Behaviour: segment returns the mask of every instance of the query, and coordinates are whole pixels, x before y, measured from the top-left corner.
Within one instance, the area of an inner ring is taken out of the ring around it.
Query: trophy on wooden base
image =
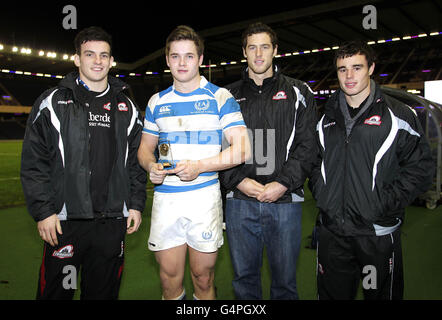
[[[158,147],[159,149],[160,159],[164,169],[172,169],[174,168],[172,152],[170,143],[171,142],[166,139],[160,139]]]

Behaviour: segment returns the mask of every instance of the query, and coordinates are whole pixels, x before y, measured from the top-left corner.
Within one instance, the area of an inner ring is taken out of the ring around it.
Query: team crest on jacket
[[[111,102],[108,103],[103,106],[104,109],[110,111],[111,107]]]
[[[128,111],[128,109],[127,105],[123,102],[119,103],[118,104],[118,110],[121,111]]]
[[[277,95],[274,95],[272,99],[275,100],[283,100],[287,99],[287,96],[285,92],[284,91],[280,91],[275,94]]]
[[[382,122],[381,119],[381,117],[377,115],[375,115],[368,118],[363,122],[365,123],[363,124],[374,125],[380,126]]]
[[[73,245],[67,245],[53,252],[52,256],[59,258],[59,259],[70,258],[74,255]]]

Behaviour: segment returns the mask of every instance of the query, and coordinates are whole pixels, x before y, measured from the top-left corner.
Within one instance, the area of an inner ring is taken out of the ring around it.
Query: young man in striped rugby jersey
[[[185,26],[178,26],[169,36],[166,42],[166,59],[174,81],[171,87],[152,96],[147,106],[143,135],[138,155],[141,164],[149,173],[151,181],[156,185],[154,195],[149,243],[149,249],[154,251],[160,267],[160,275],[163,291],[163,299],[182,299],[186,296],[183,284],[186,256],[188,251],[195,299],[215,299],[214,270],[218,249],[223,244],[222,223],[222,203],[218,175],[218,171],[230,168],[243,162],[249,157],[250,147],[247,132],[239,106],[229,92],[210,83],[198,72],[203,60],[203,41],[192,28]],[[224,137],[230,146],[221,152],[221,145]],[[158,147],[159,153],[159,162],[154,154]]]

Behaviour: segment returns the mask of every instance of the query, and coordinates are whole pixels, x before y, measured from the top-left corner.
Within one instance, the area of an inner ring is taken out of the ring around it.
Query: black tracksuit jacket
[[[21,179],[28,210],[35,221],[40,221],[55,213],[63,220],[78,219],[90,219],[95,218],[90,191],[90,172],[89,159],[90,149],[88,118],[88,106],[83,96],[79,95],[76,80],[79,74],[75,72],[67,75],[56,88],[49,89],[37,99],[29,116],[22,150]],[[146,196],[146,173],[138,163],[137,152],[141,137],[142,119],[137,107],[123,92],[128,86],[118,79],[109,76],[108,80],[112,94],[111,108],[115,109],[115,117],[116,155],[108,182],[108,197],[104,212],[100,212],[103,217],[127,217],[129,209],[144,211]]]
[[[304,197],[303,185],[311,170],[312,164],[312,159],[316,146],[315,137],[316,103],[312,91],[305,82],[282,75],[275,66],[274,75],[270,78],[265,79],[262,86],[257,86],[253,80],[248,77],[248,70],[244,70],[242,79],[226,87],[232,94],[240,105],[243,117],[249,131],[252,135],[253,158],[251,163],[246,163],[220,173],[220,180],[225,191],[234,191],[234,197],[240,199],[258,201],[253,198],[249,198],[235,187],[246,177],[253,179],[262,184],[277,181],[288,188],[287,192],[276,203],[285,203],[293,201],[292,194],[296,194],[300,198]],[[269,157],[273,152],[275,156],[267,158],[267,163],[262,163],[262,155]]]
[[[404,208],[408,205],[420,194],[424,192],[430,187],[434,174],[434,165],[429,145],[415,112],[409,107],[397,100],[382,93],[376,84],[373,102],[357,120],[348,136],[343,114],[339,106],[339,97],[341,90],[337,90],[326,103],[323,116],[317,124],[317,143],[319,150],[319,157],[314,168],[309,184],[320,211],[320,219],[327,228],[338,235],[347,236],[372,235],[376,234],[374,225],[385,227],[394,226],[404,219]]]

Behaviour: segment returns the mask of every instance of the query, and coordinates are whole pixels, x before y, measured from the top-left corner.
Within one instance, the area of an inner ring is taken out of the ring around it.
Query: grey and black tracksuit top
[[[108,77],[109,86],[102,99],[91,96],[78,82],[78,72],[69,73],[56,87],[45,91],[36,101],[29,116],[22,150],[21,179],[28,209],[35,221],[40,221],[55,213],[61,220],[82,219],[90,219],[96,217],[98,212],[101,217],[119,217],[128,216],[128,209],[144,211],[146,196],[146,173],[138,163],[137,152],[141,137],[142,119],[137,107],[123,92],[128,86],[116,78]],[[101,137],[94,132],[91,139],[92,126],[97,125],[104,127],[112,125],[111,129]],[[103,139],[111,141],[108,147],[103,148]],[[106,170],[100,171],[102,163]],[[96,189],[102,187],[104,192]]]
[[[372,235],[384,235],[396,230],[404,218],[404,208],[408,205],[420,194],[426,191],[431,184],[434,173],[434,165],[429,145],[415,112],[411,108],[397,100],[382,93],[379,87],[372,81],[371,94],[359,108],[359,112],[353,118],[349,114],[343,92],[339,89],[331,96],[324,109],[324,114],[317,124],[317,142],[319,153],[309,184],[319,209],[321,222],[334,233],[345,236]]]

